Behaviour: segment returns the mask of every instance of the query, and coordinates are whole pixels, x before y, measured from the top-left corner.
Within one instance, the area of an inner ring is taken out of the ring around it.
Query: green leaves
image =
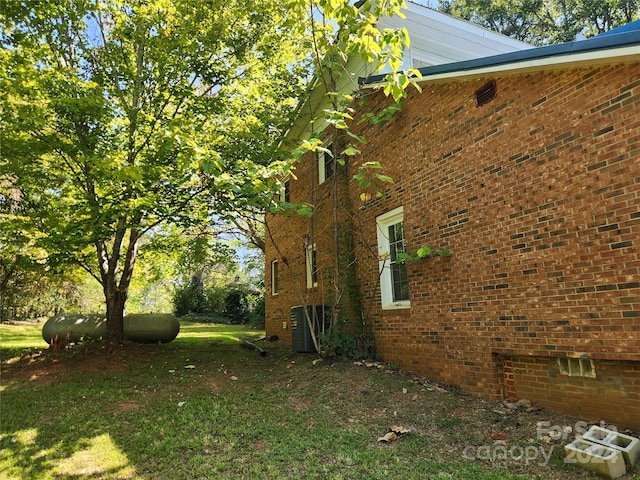
[[[640,1],[634,0],[621,2],[606,0],[502,0],[489,2],[482,0],[453,0],[441,3],[442,9],[447,13],[458,16],[505,35],[538,45],[542,45],[573,41],[579,33],[591,36],[630,22],[640,17]]]
[[[211,219],[212,215],[228,219],[235,210],[266,208],[278,175],[289,168],[278,161],[277,145],[302,88],[297,64],[304,59],[299,26],[306,13],[302,3],[263,0],[249,4],[235,0],[202,5],[189,1],[80,0],[71,2],[44,0],[24,6],[10,2],[1,12],[3,50],[0,54],[0,81],[4,94],[0,100],[3,161],[0,165],[0,183],[21,192],[21,215],[0,215],[0,231],[23,231],[47,253],[49,261],[80,264],[104,284],[117,285],[127,291],[140,237],[165,222],[187,227]]]
[[[438,249],[432,246],[423,246],[416,251],[416,255],[420,258],[426,258],[434,256],[451,256],[451,253],[445,250]]]
[[[439,249],[435,247],[431,246],[423,246],[414,251],[404,252],[397,252],[396,257],[399,261],[405,263],[405,262],[414,263],[422,259],[430,258],[438,256],[447,257],[451,256],[450,252],[446,250]]]

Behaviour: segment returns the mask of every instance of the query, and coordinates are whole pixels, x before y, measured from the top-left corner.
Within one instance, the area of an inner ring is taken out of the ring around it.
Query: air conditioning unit
[[[292,347],[295,352],[302,353],[316,352],[311,333],[311,329],[305,313],[305,306],[296,306],[291,308],[291,317]],[[330,323],[330,307],[325,305],[308,305],[306,308],[312,324],[315,328],[315,334],[319,335],[328,330]]]

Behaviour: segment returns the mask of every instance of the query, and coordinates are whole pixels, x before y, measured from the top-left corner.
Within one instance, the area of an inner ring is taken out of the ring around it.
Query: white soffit
[[[379,20],[380,26],[394,28],[406,28],[409,32],[411,43],[411,50],[416,58],[429,58],[429,62],[435,64],[446,63],[483,57],[532,48],[531,45],[475,25],[468,22],[414,3],[408,2],[409,11],[404,11],[406,18],[393,17]]]

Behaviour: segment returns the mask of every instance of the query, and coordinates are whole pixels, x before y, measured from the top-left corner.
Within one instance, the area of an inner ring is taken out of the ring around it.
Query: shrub
[[[228,293],[225,299],[225,314],[230,320],[231,324],[243,324],[248,322],[249,318],[249,308],[246,293],[239,289],[234,289]]]
[[[174,311],[175,315],[179,317],[191,313],[205,313],[207,309],[207,302],[201,280],[198,276],[194,275],[189,283],[183,287],[177,288],[173,299]]]
[[[196,281],[192,281],[187,285],[176,290],[173,300],[175,315],[180,317],[187,315],[202,318],[207,318],[209,323],[250,324],[259,329],[264,326],[265,311],[264,294],[258,294],[248,286],[240,284],[233,284],[225,286],[212,286],[206,289],[201,288],[201,284]]]

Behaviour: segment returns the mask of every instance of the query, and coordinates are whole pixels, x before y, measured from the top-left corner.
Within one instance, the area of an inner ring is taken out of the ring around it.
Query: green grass
[[[46,348],[47,344],[43,339],[41,335],[43,325],[35,323],[27,324],[8,324],[0,323],[0,350],[35,348]]]
[[[298,478],[339,479],[425,478],[440,479],[591,478],[584,471],[555,462],[549,466],[525,465],[523,461],[499,462],[464,458],[462,452],[470,445],[493,445],[486,435],[492,430],[510,429],[512,445],[524,445],[534,439],[536,420],[569,421],[538,412],[521,416],[519,430],[492,413],[493,403],[439,389],[400,372],[325,361],[313,366],[314,355],[293,354],[289,347],[275,343],[260,343],[270,354],[265,358],[239,346],[245,338],[256,341],[264,332],[228,325],[183,324],[177,340],[165,345],[127,345],[108,348],[99,343],[84,344],[64,352],[37,351],[39,329],[16,325],[0,325],[2,364],[0,447],[0,478],[14,479],[196,479],[239,478],[263,479]],[[412,431],[389,446],[376,441],[393,425],[404,425]],[[16,348],[25,348],[19,357]]]

